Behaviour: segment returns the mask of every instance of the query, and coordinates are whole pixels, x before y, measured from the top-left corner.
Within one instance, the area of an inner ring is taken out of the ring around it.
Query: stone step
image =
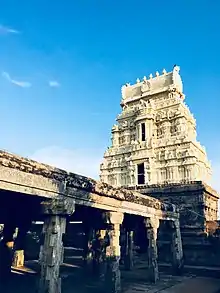
[[[212,266],[213,267],[207,266],[202,266],[188,265],[184,265],[183,273],[189,273],[198,276],[203,276],[208,277],[219,278],[220,274],[220,267],[216,267]],[[171,271],[171,265],[166,263],[159,263],[159,267],[160,271],[169,272]]]

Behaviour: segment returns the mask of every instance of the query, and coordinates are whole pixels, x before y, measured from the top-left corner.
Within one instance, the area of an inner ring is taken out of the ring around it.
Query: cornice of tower
[[[143,80],[137,79],[136,83],[132,85],[129,82],[122,86],[121,91],[122,95],[121,106],[123,106],[128,103],[136,101],[144,97],[150,96],[167,91],[175,91],[184,96],[183,93],[183,85],[181,77],[179,73],[181,67],[177,66],[174,66],[172,71],[167,73],[164,69],[161,76],[157,70],[156,74],[154,78],[151,73],[148,79],[144,76]]]

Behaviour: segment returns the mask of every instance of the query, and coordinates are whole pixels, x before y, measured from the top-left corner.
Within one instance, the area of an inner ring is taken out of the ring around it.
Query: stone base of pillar
[[[172,266],[172,271],[173,275],[178,276],[182,275],[184,267],[184,263],[183,261],[177,264]]]
[[[14,252],[14,255],[12,265],[14,267],[23,267],[24,265],[24,250],[18,250]]]
[[[105,292],[112,293],[120,293],[121,291],[121,275],[120,271],[119,266],[120,257],[111,257],[107,258],[107,265],[105,277]]]
[[[153,283],[157,283],[157,282],[159,279],[159,273],[157,265],[155,263],[155,266],[153,266],[149,267],[148,271],[149,277],[149,281]]]

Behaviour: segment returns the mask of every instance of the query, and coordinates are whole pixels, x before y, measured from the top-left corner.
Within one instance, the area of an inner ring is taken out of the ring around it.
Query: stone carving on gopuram
[[[154,78],[151,73],[148,79],[145,76],[141,82],[138,78],[134,85],[127,84],[122,87],[121,113],[117,117],[117,123],[112,128],[112,144],[104,154],[104,159],[101,165],[101,170],[100,179],[104,182],[114,186],[124,186],[128,187],[137,186],[160,184],[181,183],[193,181],[201,181],[209,184],[211,177],[211,168],[204,148],[197,139],[196,126],[196,121],[185,102],[185,96],[183,92],[183,84],[179,73],[180,69],[176,64],[171,72],[167,72],[163,70],[162,74],[156,73]]]

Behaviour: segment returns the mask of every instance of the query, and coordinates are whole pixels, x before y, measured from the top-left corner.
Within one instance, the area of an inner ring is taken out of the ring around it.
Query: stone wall
[[[190,231],[198,232],[206,230],[206,221],[217,221],[218,205],[218,201],[219,197],[218,193],[209,186],[200,181],[193,181],[180,184],[156,185],[150,185],[142,187],[135,187],[141,193],[147,195],[152,194],[150,195],[160,200],[174,204],[178,207],[180,214],[180,220],[181,230],[185,232]]]
[[[220,266],[220,253],[218,248],[220,243],[220,239],[218,231],[219,223],[217,222],[218,202],[219,197],[218,193],[209,186],[199,181],[194,182],[190,182],[183,184],[156,185],[141,187],[136,187],[137,190],[143,194],[150,194],[158,199],[175,204],[179,208],[180,214],[180,222],[185,264],[191,265],[210,266]],[[159,262],[170,262],[169,255],[170,244],[169,240],[170,230],[164,226],[161,227],[158,242]]]

